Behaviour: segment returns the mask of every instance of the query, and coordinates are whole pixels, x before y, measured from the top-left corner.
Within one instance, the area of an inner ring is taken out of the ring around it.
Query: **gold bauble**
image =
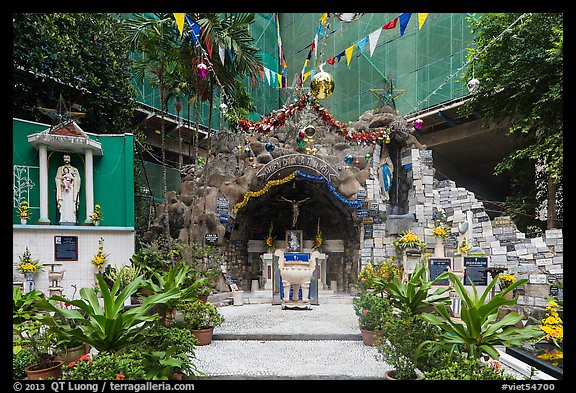
[[[316,98],[320,99],[324,99],[329,97],[333,93],[335,84],[332,76],[328,73],[323,71],[314,75],[310,83],[310,91]]]

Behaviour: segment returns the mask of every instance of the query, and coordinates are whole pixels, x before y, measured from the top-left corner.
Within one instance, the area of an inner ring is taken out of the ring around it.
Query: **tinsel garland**
[[[322,176],[311,175],[300,170],[295,170],[293,173],[281,179],[268,181],[264,187],[257,191],[250,191],[245,194],[243,200],[233,206],[233,212],[237,213],[239,209],[247,205],[248,201],[253,197],[259,197],[267,193],[271,188],[288,182],[294,180],[296,176],[298,176],[311,181],[322,181],[333,195],[342,203],[351,208],[361,208],[361,202],[357,200],[351,200],[347,199],[337,191],[332,183]]]
[[[285,107],[277,114],[273,117],[267,118],[261,121],[257,122],[245,119],[240,119],[236,122],[242,131],[247,132],[255,132],[267,135],[272,131],[284,125],[297,111],[301,111],[308,105],[315,111],[322,121],[328,125],[330,130],[334,130],[340,136],[344,137],[346,141],[353,143],[363,144],[375,144],[390,137],[390,131],[386,128],[379,128],[372,132],[354,131],[348,130],[345,124],[336,120],[327,110],[318,103],[313,95],[309,93],[305,93],[301,97]]]
[[[288,182],[292,180],[296,177],[296,173],[294,172],[289,175],[281,179],[268,181],[264,187],[258,191],[250,191],[245,194],[242,201],[234,205],[233,210],[234,213],[237,213],[239,209],[245,206],[248,202],[251,197],[259,197],[263,195],[268,192],[271,187],[277,186]]]

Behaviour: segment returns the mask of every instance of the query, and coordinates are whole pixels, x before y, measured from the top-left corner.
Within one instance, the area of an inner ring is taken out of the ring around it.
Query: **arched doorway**
[[[293,180],[271,188],[264,194],[256,198],[251,198],[247,204],[239,210],[235,218],[234,237],[245,241],[246,251],[247,275],[241,278],[246,282],[266,276],[260,255],[264,252],[264,240],[270,230],[279,248],[284,246],[286,230],[296,229],[303,231],[304,249],[311,250],[314,238],[319,227],[325,242],[322,251],[328,256],[323,270],[319,276],[319,289],[328,289],[331,283],[336,282],[338,290],[347,290],[357,275],[359,255],[359,227],[354,213],[355,209],[343,203],[324,181],[314,181],[302,176],[296,176]],[[292,204],[288,201],[301,201],[295,227],[293,227],[293,215]],[[281,171],[274,177],[280,179],[295,168],[291,168],[287,171]]]

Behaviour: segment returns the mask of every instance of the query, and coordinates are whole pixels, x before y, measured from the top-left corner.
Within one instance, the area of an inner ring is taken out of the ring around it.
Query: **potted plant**
[[[31,219],[31,217],[28,208],[28,203],[26,200],[22,200],[17,210],[20,221],[22,225],[26,225],[27,221]]]
[[[538,327],[533,325],[520,328],[514,326],[518,322],[522,320],[522,316],[514,312],[507,313],[501,320],[497,320],[499,308],[503,306],[510,306],[516,304],[516,299],[508,300],[504,296],[506,292],[511,291],[519,285],[523,285],[529,280],[523,279],[516,281],[503,291],[490,298],[490,291],[496,285],[497,277],[492,280],[480,296],[472,282],[472,294],[466,289],[459,278],[453,272],[445,272],[454,285],[454,289],[461,301],[461,319],[457,320],[450,316],[445,307],[435,306],[435,313],[423,312],[421,318],[441,328],[443,332],[438,340],[423,342],[419,352],[428,352],[440,349],[452,351],[458,348],[472,358],[481,358],[486,356],[499,360],[499,353],[495,346],[502,345],[506,347],[521,347],[523,343],[540,337],[542,333]]]
[[[411,230],[403,231],[400,237],[394,241],[394,245],[401,250],[403,267],[405,273],[409,277],[414,270],[420,259],[422,254],[426,247],[426,244]]]
[[[363,343],[370,346],[374,345],[378,335],[378,332],[387,319],[391,318],[392,308],[387,298],[383,297],[379,294],[364,292],[353,298],[353,306],[355,313],[358,318],[359,327],[361,332]]]
[[[33,285],[32,283],[35,275],[43,270],[42,266],[40,265],[39,260],[32,259],[32,256],[27,246],[22,256],[19,256],[20,262],[17,268],[18,271],[24,275],[26,280],[30,283],[30,289],[33,290]]]
[[[271,222],[269,229],[268,235],[265,237],[264,242],[264,246],[269,253],[271,253],[275,251],[274,241],[277,239],[272,235],[273,227],[273,223]]]
[[[167,327],[171,327],[174,321],[178,304],[191,301],[197,299],[199,291],[202,291],[207,279],[201,278],[194,280],[191,283],[187,280],[192,273],[190,266],[184,262],[180,262],[167,271],[154,272],[153,277],[145,281],[144,287],[147,288],[152,295],[158,295],[172,291],[176,291],[178,296],[161,304],[157,305],[163,325]]]
[[[56,346],[56,341],[54,333],[50,330],[47,321],[52,318],[50,314],[39,309],[38,304],[42,301],[43,295],[40,291],[34,290],[23,295],[19,286],[13,286],[13,333],[14,337],[13,348],[13,355],[17,355],[24,349],[28,350],[32,355],[34,359],[33,363],[24,369],[29,380],[34,380],[54,378],[58,378],[61,374],[62,361],[56,358],[55,354]]]
[[[104,253],[103,247],[104,239],[101,237],[99,241],[99,245],[98,250],[94,257],[92,258],[91,263],[100,271],[105,265],[106,264],[109,253]]]
[[[94,212],[90,215],[93,225],[98,226],[100,221],[103,219],[102,216],[101,206],[97,204],[96,204],[94,208]]]
[[[498,275],[498,283],[501,291],[503,291],[516,281],[516,277],[514,275],[510,274],[500,274],[502,275]],[[507,300],[511,300],[513,296],[513,292],[508,290],[504,296]]]
[[[426,269],[424,263],[419,263],[408,281],[394,277],[389,281],[379,278],[375,279],[376,284],[383,286],[390,295],[389,301],[393,307],[391,317],[386,320],[381,329],[381,336],[384,338],[376,343],[377,350],[384,360],[394,368],[388,372],[385,377],[389,379],[418,379],[418,371],[422,372],[431,369],[436,359],[430,353],[425,356],[419,355],[417,351],[421,343],[427,340],[432,340],[439,336],[441,330],[436,326],[422,319],[420,314],[436,305],[440,308],[445,308],[451,297],[444,295],[450,288],[438,288],[433,290],[432,286],[438,281],[446,278],[446,272],[441,274],[433,281],[426,281]]]
[[[199,300],[194,300],[194,301],[182,303],[178,306],[183,315],[183,321],[189,328],[196,337],[198,341],[198,345],[206,345],[211,344],[214,328],[219,326],[224,322],[224,318],[222,315],[214,305],[208,302],[203,302]]]

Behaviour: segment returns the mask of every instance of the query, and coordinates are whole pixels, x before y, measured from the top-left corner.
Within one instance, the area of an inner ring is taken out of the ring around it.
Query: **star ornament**
[[[78,119],[86,114],[82,112],[75,112],[67,110],[62,95],[60,95],[59,101],[56,109],[50,109],[41,107],[37,107],[38,110],[53,119],[53,125],[57,125],[69,120],[73,120]]]
[[[378,108],[388,105],[396,110],[395,100],[402,94],[407,90],[405,89],[396,89],[394,88],[391,80],[385,80],[383,88],[368,89],[378,100]]]

